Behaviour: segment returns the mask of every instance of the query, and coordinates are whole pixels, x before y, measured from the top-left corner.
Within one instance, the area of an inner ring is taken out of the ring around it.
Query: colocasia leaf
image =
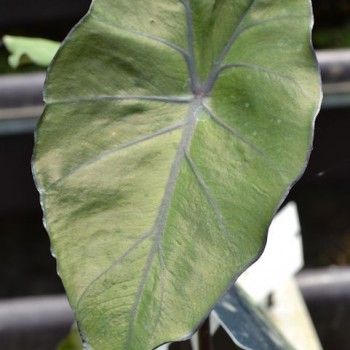
[[[277,1],[273,0],[95,0],[89,12],[66,39],[50,69],[45,91],[46,108],[38,128],[34,161],[34,171],[41,197],[53,251],[58,260],[58,268],[85,340],[92,350],[149,350],[161,344],[188,336],[208,313],[236,276],[259,255],[264,245],[266,232],[273,215],[292,184],[303,170],[310,151],[314,120],[320,104],[320,80],[316,61],[310,42],[312,16],[310,0]]]

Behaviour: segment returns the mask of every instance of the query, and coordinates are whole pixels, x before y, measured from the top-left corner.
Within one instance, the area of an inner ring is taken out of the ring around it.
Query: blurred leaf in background
[[[17,68],[21,65],[32,63],[44,67],[48,66],[56,53],[61,43],[46,39],[38,38],[32,38],[16,36],[11,36],[7,35],[3,37],[3,41],[5,46],[10,53],[8,60],[9,65],[13,68]]]
[[[57,349],[58,350],[83,350],[83,346],[79,332],[76,322],[72,327],[70,334],[60,343]]]

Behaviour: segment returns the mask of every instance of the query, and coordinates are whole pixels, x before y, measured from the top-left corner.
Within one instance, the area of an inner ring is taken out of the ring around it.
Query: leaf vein
[[[304,15],[300,16],[294,15],[296,16],[282,16],[276,17],[261,21],[257,21],[250,24],[244,27],[243,27],[238,31],[238,35],[237,36],[244,32],[245,31],[255,27],[277,21],[290,20],[302,18],[308,19],[310,17]]]
[[[268,155],[257,147],[243,136],[236,130],[227,124],[218,117],[206,106],[204,106],[204,107],[213,121],[231,134],[238,139],[251,148],[254,152],[258,154],[274,169],[279,173],[280,173],[280,171],[276,164],[274,163],[272,159],[268,157]]]
[[[156,251],[156,246],[153,242],[152,248],[149,253],[147,259],[140,283],[137,288],[136,295],[135,299],[130,312],[130,318],[127,337],[126,344],[126,349],[130,349],[132,339],[132,335],[137,314],[137,309],[140,303],[142,297],[142,293],[146,284],[146,281],[152,266],[152,264]],[[155,230],[154,226],[151,233],[158,235]]]
[[[229,248],[233,256],[237,256],[237,251],[231,235],[225,224],[221,214],[219,208],[208,187],[202,177],[199,170],[188,153],[186,151],[186,159],[189,165],[191,170],[199,185],[209,204],[212,208],[214,212],[217,222],[220,228],[224,233],[225,236],[228,243]]]
[[[159,302],[157,315],[155,318],[155,320],[152,333],[150,335],[149,339],[151,340],[154,336],[154,334],[159,323],[161,314],[162,312],[162,308],[164,301],[164,295],[166,279],[166,267],[164,259],[164,252],[162,246],[163,245],[159,245],[159,252],[158,250],[159,259],[161,270],[161,283],[160,298]]]
[[[172,165],[163,197],[158,213],[154,226],[152,230],[155,234],[155,238],[147,260],[141,280],[137,292],[135,301],[132,308],[128,331],[127,342],[127,349],[129,349],[131,344],[133,328],[136,320],[137,310],[141,300],[143,291],[156,253],[160,251],[165,228],[171,201],[175,190],[176,182],[186,150],[189,148],[196,124],[196,114],[199,108],[202,108],[201,100],[194,100],[189,109],[182,137]]]
[[[111,149],[102,152],[96,156],[70,170],[70,171],[59,179],[55,181],[47,187],[47,191],[55,187],[60,184],[68,178],[75,174],[78,171],[90,165],[95,163],[100,160],[109,155],[124,150],[128,148],[144,142],[148,141],[157,137],[173,131],[180,128],[184,126],[184,123],[180,123],[161,129],[156,132],[142,137],[137,139],[117,146]]]
[[[173,43],[165,39],[147,33],[134,30],[121,27],[115,25],[107,22],[96,19],[96,21],[100,24],[98,25],[110,27],[114,29],[120,30],[120,31],[129,33],[144,37],[159,43],[163,44],[168,47],[173,49],[184,56],[188,56],[188,53],[180,47]]]
[[[251,0],[249,4],[241,16],[236,27],[237,28],[233,33],[227,42],[220,55],[216,62],[215,62],[206,84],[206,91],[210,91],[213,87],[218,75],[219,70],[220,71],[222,63],[223,63],[228,53],[236,40],[240,34],[239,26],[242,23],[249,13],[256,0]]]
[[[281,74],[273,70],[271,70],[262,66],[256,65],[255,64],[241,63],[237,62],[239,63],[234,63],[225,65],[221,67],[217,74],[219,74],[225,70],[227,70],[233,68],[244,68],[251,69],[259,71],[266,73],[270,75],[273,75],[282,79],[288,80],[292,82],[294,84],[299,87],[299,85],[296,81],[296,80],[289,76],[284,74]]]
[[[195,59],[194,44],[193,24],[192,15],[192,10],[190,5],[188,1],[184,0],[178,0],[184,7],[186,16],[187,34],[188,47],[189,55],[187,59],[186,57],[186,61],[188,68],[188,72],[190,77],[191,83],[191,91],[195,94],[198,89],[199,85],[197,75],[197,71]]]
[[[120,264],[124,259],[128,256],[143,242],[153,234],[153,230],[149,230],[151,231],[148,231],[139,238],[127,251],[113,262],[110,266],[105,269],[95,278],[89,283],[80,297],[77,303],[77,309],[79,309],[79,306],[85,296],[90,288],[99,280],[110,271]],[[112,288],[112,286],[108,288],[103,289],[105,290],[109,290],[107,289]]]
[[[129,32],[133,33],[140,36],[147,38],[151,40],[165,45],[173,49],[182,55],[183,57],[188,58],[190,57],[189,53],[185,51],[185,50],[171,42],[165,39],[158,37],[152,35],[147,33],[129,30]]]
[[[135,100],[156,102],[177,103],[188,103],[193,100],[193,96],[181,96],[177,97],[173,96],[146,96],[140,95],[136,96],[128,95],[123,96],[113,95],[99,95],[101,96],[81,97],[74,98],[68,99],[57,100],[47,101],[51,105],[62,104],[83,103],[105,101],[122,101]]]

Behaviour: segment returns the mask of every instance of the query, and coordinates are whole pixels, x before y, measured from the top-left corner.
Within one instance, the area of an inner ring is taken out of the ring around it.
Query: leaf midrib
[[[265,160],[267,157],[263,153],[252,144],[231,128],[227,126],[208,109],[204,104],[204,96],[194,97],[191,101],[190,97],[158,96],[99,96],[91,98],[84,98],[56,101],[52,101],[51,104],[58,103],[68,103],[91,102],[105,100],[138,100],[159,101],[173,103],[189,103],[189,110],[188,115],[184,124],[174,125],[163,129],[155,133],[119,146],[113,149],[107,150],[103,152],[96,157],[80,165],[63,177],[51,184],[47,190],[61,183],[70,176],[83,168],[92,164],[107,155],[120,150],[148,140],[174,130],[183,126],[183,136],[171,169],[163,199],[158,214],[156,222],[153,228],[149,232],[157,232],[155,241],[150,252],[151,262],[156,252],[158,251],[166,221],[171,199],[173,194],[179,170],[182,162],[188,152],[194,130],[197,121],[196,117],[196,113],[200,107],[208,113],[212,120],[222,127],[230,131],[232,135],[236,137],[249,146],[256,152],[264,155]],[[187,16],[189,51],[190,52],[188,65],[189,61],[193,62],[194,71],[189,67],[189,72],[194,85],[198,84],[195,70],[194,49],[192,27],[192,18],[190,13],[191,9],[187,1],[179,0],[184,6]],[[237,37],[236,33],[241,32],[238,25],[236,30],[231,37],[220,56],[220,61],[223,61]],[[206,192],[207,198],[214,209],[219,221],[218,210],[208,192]],[[239,24],[244,20],[255,0],[252,0],[240,19]],[[95,279],[97,280],[109,270],[118,263],[115,262]],[[198,177],[198,173],[194,172],[197,179],[205,193],[205,188]],[[145,269],[145,277],[149,271]],[[219,64],[216,68],[220,70]],[[143,282],[139,288],[143,287]],[[170,46],[168,43],[163,44]],[[220,226],[223,227],[222,221]],[[192,170],[194,170],[192,163]],[[84,292],[81,297],[85,294]]]
[[[152,229],[144,234],[129,250],[116,260],[105,270],[101,273],[89,284],[80,297],[77,304],[78,305],[90,287],[128,255],[142,242],[147,238],[154,235],[154,240],[148,255],[146,265],[140,282],[137,288],[136,296],[132,308],[128,331],[127,344],[127,349],[129,349],[132,341],[132,334],[137,315],[138,308],[141,303],[144,288],[146,284],[149,273],[151,269],[153,260],[157,253],[161,251],[161,245],[167,218],[177,180],[183,160],[187,159],[195,177],[201,187],[214,211],[220,226],[228,237],[224,223],[221,218],[218,207],[206,187],[188,154],[193,134],[195,130],[197,121],[197,113],[201,109],[210,115],[211,119],[228,130],[239,139],[253,148],[255,152],[262,153],[261,151],[238,134],[234,134],[231,129],[225,127],[222,123],[218,123],[218,119],[204,105],[204,97],[209,95],[223,66],[222,65],[226,56],[240,33],[239,26],[247,15],[256,0],[251,0],[247,10],[243,13],[236,30],[231,37],[213,68],[208,79],[204,84],[200,84],[197,76],[194,52],[192,20],[189,3],[183,0],[178,0],[184,5],[186,13],[189,50],[189,56],[183,55],[187,65],[189,74],[191,81],[191,89],[194,95],[191,100],[187,98],[155,96],[100,96],[93,98],[85,98],[57,101],[51,101],[50,104],[61,103],[91,102],[105,100],[130,100],[134,99],[174,103],[189,103],[189,107],[188,114],[183,125],[168,127],[166,131],[162,132],[158,132],[150,136],[146,136],[141,142],[151,138],[178,128],[183,126],[183,134],[171,168],[164,194],[156,220]],[[73,173],[84,166],[90,165],[93,161],[91,160],[74,170],[63,178],[59,179],[60,183]],[[93,159],[96,161],[106,154],[114,151],[109,150],[99,155],[99,158]],[[137,141],[131,141],[130,146],[139,142]],[[203,94],[203,85],[205,88],[205,94]],[[164,42],[162,43],[171,47],[172,46]],[[129,145],[120,145],[124,148]],[[162,266],[162,270],[166,267]]]
[[[147,278],[152,266],[153,260],[157,253],[158,252],[162,251],[161,245],[166,225],[168,214],[175,189],[177,180],[185,154],[189,151],[190,145],[197,121],[196,117],[199,109],[202,108],[202,99],[200,98],[194,100],[190,105],[182,137],[172,165],[163,197],[154,227],[151,230],[155,235],[154,241],[150,250],[142,278],[137,290],[135,301],[132,307],[131,318],[129,324],[127,342],[127,349],[129,349],[132,339],[132,334],[137,314],[137,310],[140,304],[142,297],[142,293],[146,284]],[[163,274],[164,266],[161,266]]]

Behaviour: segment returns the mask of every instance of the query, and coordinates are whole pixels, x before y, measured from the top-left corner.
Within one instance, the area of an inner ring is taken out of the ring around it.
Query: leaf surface
[[[37,131],[34,170],[45,214],[45,221],[58,262],[58,268],[85,339],[93,350],[152,349],[163,343],[183,338],[193,331],[240,272],[258,256],[265,242],[265,235],[273,214],[295,180],[303,169],[310,150],[314,118],[320,106],[320,84],[317,66],[310,43],[312,15],[309,1],[236,0],[210,1],[196,0],[128,1],[96,0],[87,15],[68,36],[50,68],[45,91],[46,108]]]

